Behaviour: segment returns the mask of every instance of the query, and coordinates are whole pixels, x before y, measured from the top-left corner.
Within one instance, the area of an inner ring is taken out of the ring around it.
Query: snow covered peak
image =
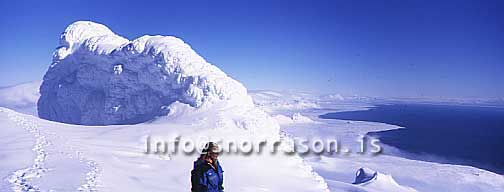
[[[137,39],[130,41],[116,34],[104,25],[86,21],[78,21],[68,26],[61,36],[60,45],[54,53],[53,61],[45,76],[40,90],[41,96],[38,102],[39,116],[46,119],[68,123],[94,125],[113,124],[129,124],[143,122],[167,113],[167,106],[176,101],[198,107],[217,102],[223,101],[234,104],[249,106],[253,106],[252,100],[247,94],[247,90],[242,84],[231,78],[215,66],[207,62],[193,50],[190,46],[180,39],[172,36],[143,36]]]
[[[116,35],[109,28],[104,25],[97,23],[89,21],[76,21],[68,26],[65,30],[61,37],[61,40],[64,40],[70,42],[81,42],[87,39],[95,36],[114,35]]]
[[[88,48],[91,50],[101,49],[102,52],[110,51],[116,47],[129,41],[128,40],[115,34],[107,27],[101,24],[96,23],[88,21],[77,21],[68,26],[65,30],[60,37],[60,44],[54,55],[54,59],[55,61],[63,59],[77,49],[83,44],[87,44]],[[104,50],[105,46],[109,49]]]

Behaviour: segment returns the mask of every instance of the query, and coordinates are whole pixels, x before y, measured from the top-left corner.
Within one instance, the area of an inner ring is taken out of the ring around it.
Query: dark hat
[[[203,153],[207,153],[209,150],[210,149],[211,149],[213,153],[216,148],[217,150],[219,146],[215,143],[213,142],[208,142],[205,146],[202,151]]]

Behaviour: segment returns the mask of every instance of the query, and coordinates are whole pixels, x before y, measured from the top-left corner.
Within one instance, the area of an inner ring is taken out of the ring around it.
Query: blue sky
[[[84,0],[50,1],[19,1],[0,1],[0,86],[41,79],[50,64],[53,50],[57,45],[59,36],[68,24],[78,20],[90,20],[104,24],[120,35],[132,39],[148,34],[174,35],[183,39],[208,61],[243,83],[250,89],[299,90],[304,91],[385,97],[471,98],[476,97],[487,98],[504,97],[504,1],[495,0],[437,1],[417,0],[371,0],[287,1],[237,0],[225,1],[217,0],[195,1],[100,1]]]

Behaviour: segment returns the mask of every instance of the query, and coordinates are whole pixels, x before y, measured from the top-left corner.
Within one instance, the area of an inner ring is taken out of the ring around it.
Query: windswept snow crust
[[[245,87],[240,83],[232,79],[214,65],[208,63],[180,39],[172,36],[143,36],[137,39],[130,41],[116,34],[103,25],[87,21],[78,21],[68,26],[61,36],[59,46],[54,53],[52,64],[45,75],[40,90],[41,96],[38,102],[38,113],[40,118],[73,124],[94,125],[123,124],[133,124],[147,121],[159,116],[167,114],[167,107],[176,101],[188,104],[193,107],[200,107],[210,105],[217,101],[225,101],[239,105],[252,105],[252,101],[248,95]]]
[[[6,131],[1,132],[2,137],[10,137],[14,139],[0,140],[0,148],[2,152],[0,170],[3,179],[0,183],[0,191],[51,191],[160,191],[190,191],[190,173],[193,163],[200,154],[168,153],[146,154],[146,137],[151,136],[153,140],[167,141],[175,136],[196,140],[203,135],[211,140],[228,139],[240,140],[273,139],[282,139],[277,135],[266,135],[253,131],[254,119],[261,119],[263,126],[274,127],[276,123],[272,119],[264,121],[263,117],[259,115],[251,119],[249,123],[236,123],[244,121],[232,117],[236,111],[212,108],[193,108],[186,104],[177,103],[171,106],[174,112],[151,123],[131,125],[87,126],[65,124],[39,119],[35,117],[22,114],[0,107],[1,128]],[[223,154],[219,158],[224,171],[224,186],[226,191],[256,192],[261,191],[300,191],[313,192],[328,191],[327,186],[322,177],[318,176],[304,160],[298,156],[281,153],[273,154],[265,152],[260,154],[253,153],[249,155],[237,154]],[[41,145],[38,141],[41,137],[46,144]],[[37,134],[31,134],[30,130],[35,130]]]

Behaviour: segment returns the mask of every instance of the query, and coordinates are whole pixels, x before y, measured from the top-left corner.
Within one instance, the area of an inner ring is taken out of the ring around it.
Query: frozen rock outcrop
[[[41,118],[67,123],[89,125],[130,124],[144,122],[167,113],[167,106],[176,101],[188,104],[194,107],[201,107],[220,101],[243,105],[253,105],[251,98],[247,94],[247,90],[242,84],[228,76],[217,67],[207,62],[179,38],[171,36],[143,36],[137,39],[130,41],[116,34],[102,24],[86,21],[78,21],[68,26],[60,38],[60,44],[54,53],[52,64],[45,75],[40,90],[41,97],[38,101],[38,113]]]
[[[393,179],[391,175],[384,174],[373,170],[368,168],[359,168],[356,173],[356,178],[353,184],[361,186],[366,189],[368,189],[371,191],[385,191],[406,192],[417,192],[414,188],[409,187],[400,185]]]

